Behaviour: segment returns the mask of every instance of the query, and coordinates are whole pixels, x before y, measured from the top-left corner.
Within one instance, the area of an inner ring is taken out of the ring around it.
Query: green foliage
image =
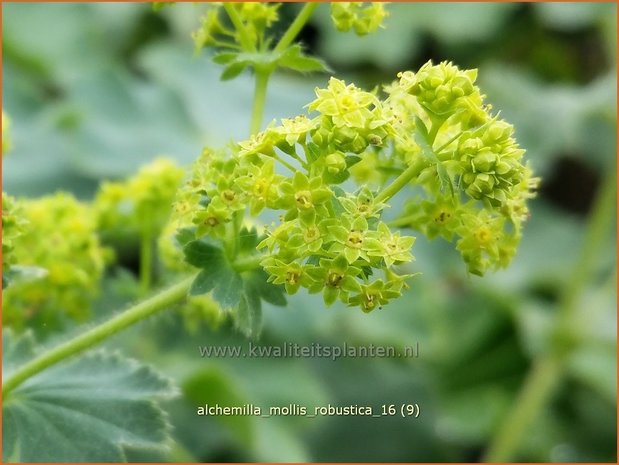
[[[206,236],[200,239],[192,240],[183,245],[183,249],[186,261],[193,266],[201,269],[194,281],[190,290],[190,296],[200,296],[208,293],[223,312],[234,308],[233,316],[236,326],[245,334],[255,338],[259,333],[261,326],[261,300],[277,305],[286,305],[282,290],[267,283],[265,274],[259,270],[255,270],[255,264],[247,268],[242,261],[231,262],[225,250]],[[257,238],[255,231],[242,230],[241,234],[245,239],[244,249],[251,251],[255,250]],[[252,257],[250,254],[245,260]]]
[[[48,370],[30,379],[3,398],[3,430],[2,445],[4,462],[53,462],[90,461],[117,462],[131,460],[153,461],[162,457],[169,439],[170,427],[165,414],[156,401],[170,397],[176,393],[170,381],[137,361],[97,351]],[[37,349],[30,334],[18,336],[9,331],[3,331],[3,376],[8,377],[19,366],[35,355]]]

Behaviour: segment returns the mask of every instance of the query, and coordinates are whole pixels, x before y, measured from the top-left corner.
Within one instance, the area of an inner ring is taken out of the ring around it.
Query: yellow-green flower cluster
[[[28,324],[34,327],[53,327],[68,317],[81,320],[88,316],[92,302],[97,295],[104,266],[105,252],[99,242],[95,229],[95,221],[90,207],[79,202],[69,194],[59,193],[54,195],[33,200],[19,201],[19,207],[29,227],[12,240],[13,261],[22,265],[42,268],[47,271],[45,276],[37,280],[17,282],[3,291],[3,322],[8,325],[18,327]]]
[[[239,21],[243,26],[243,32],[253,48],[259,48],[266,38],[264,33],[279,20],[278,12],[280,5],[257,2],[238,2],[229,5],[235,10]],[[207,46],[213,46],[234,49],[236,44],[243,42],[233,25],[228,25],[222,16],[222,4],[211,5],[202,18],[199,29],[192,33],[196,52]]]
[[[383,3],[374,3],[366,4],[362,2],[333,2],[331,5],[331,17],[334,24],[339,31],[346,32],[353,29],[357,35],[363,36],[376,31],[382,25],[384,20],[388,15]]]
[[[94,207],[96,214],[97,226],[103,235],[117,233],[121,231],[132,232],[156,237],[164,227],[170,215],[175,194],[184,175],[184,171],[171,160],[164,158],[158,158],[149,164],[142,167],[136,175],[122,182],[107,182],[103,183],[94,201]]]
[[[262,263],[272,282],[284,285],[288,293],[293,294],[301,287],[307,288],[310,293],[322,292],[325,303],[329,305],[338,299],[347,304],[358,305],[365,311],[373,310],[400,293],[405,278],[396,274],[392,266],[412,261],[411,248],[415,238],[400,236],[399,232],[393,233],[385,223],[378,219],[385,205],[375,200],[370,190],[364,189],[353,194],[346,194],[325,184],[322,176],[308,177],[298,170],[291,179],[281,183],[279,209],[284,210],[283,221],[273,229],[257,248],[266,248],[269,253]],[[381,269],[385,276],[380,293],[374,286],[369,292],[367,286],[377,281],[370,277]]]
[[[363,91],[353,84],[349,84],[332,77],[326,89],[316,89],[316,99],[308,105],[308,110],[319,112],[321,116],[317,119],[317,126],[312,132],[312,141],[320,147],[335,152],[350,152],[358,154],[367,149],[369,145],[376,146],[382,145],[389,132],[388,122],[383,113],[382,105],[377,96],[372,93]]]
[[[283,285],[291,295],[303,287],[311,293],[321,292],[327,305],[337,300],[370,312],[400,295],[407,277],[398,267],[412,261],[411,248],[415,239],[393,230],[383,218],[389,199],[408,184],[419,186],[420,197],[409,200],[394,225],[415,228],[431,238],[439,236],[455,242],[470,272],[481,275],[487,270],[506,266],[515,252],[528,211],[525,203],[533,196],[538,181],[522,162],[524,152],[516,143],[511,126],[490,113],[475,82],[476,71],[462,71],[450,63],[425,64],[418,73],[401,72],[399,80],[385,88],[385,98],[332,77],[325,89],[316,89],[316,99],[308,104],[309,114],[287,119],[221,152],[206,151],[193,169],[193,175],[177,198],[176,211],[180,227],[192,227],[193,238],[211,237],[221,242],[233,262],[239,258],[233,239],[247,210],[255,216],[265,209],[278,211],[280,220],[269,225],[257,248],[263,255],[260,262],[272,284]],[[351,175],[361,186],[348,192],[342,188]]]
[[[400,73],[399,81],[387,87],[389,105],[388,110],[397,129],[394,153],[403,164],[417,166],[419,174],[414,181],[425,189],[425,198],[412,200],[407,203],[401,224],[414,227],[430,237],[441,236],[448,240],[458,239],[457,246],[471,273],[482,275],[485,271],[506,266],[514,253],[521,236],[521,226],[528,216],[527,201],[534,196],[539,180],[523,162],[524,151],[515,140],[513,127],[492,114],[475,82],[477,70],[460,70],[451,63],[444,62],[437,65],[428,62],[417,73],[409,72]],[[491,235],[476,233],[481,224],[493,231]]]

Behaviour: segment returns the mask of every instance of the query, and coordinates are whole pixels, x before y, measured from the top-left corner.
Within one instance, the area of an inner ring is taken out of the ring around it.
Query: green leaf
[[[241,298],[241,294],[240,289],[243,283],[241,276],[237,273],[225,262],[219,262],[217,266],[213,266],[203,269],[198,275],[194,281],[189,292],[192,295],[200,295],[213,290],[213,297],[220,305],[223,310],[238,305]]]
[[[96,352],[50,368],[32,377],[3,398],[3,457],[3,462],[126,462],[129,451],[133,458],[147,457],[164,459],[165,444],[169,439],[169,426],[165,414],[156,401],[174,395],[175,391],[170,381],[149,368],[134,361],[102,352]],[[3,364],[5,376],[34,354],[34,345],[30,335],[17,337],[11,332],[3,332]]]
[[[185,247],[191,241],[195,240],[195,235],[196,227],[188,227],[184,228],[178,229],[174,237],[176,241],[181,247]]]
[[[252,272],[249,276],[245,278],[246,282],[250,282],[253,289],[257,291],[261,298],[265,301],[273,305],[280,306],[285,306],[287,302],[285,295],[285,290],[283,286],[274,284],[267,282],[268,275],[264,270],[259,269]]]
[[[221,81],[225,81],[233,79],[241,74],[249,64],[246,62],[234,62],[225,68],[220,77]]]
[[[223,250],[213,242],[203,237],[202,239],[190,241],[184,247],[185,260],[190,264],[199,268],[212,267],[225,260]]]
[[[228,53],[219,53],[213,56],[212,59],[214,63],[222,65],[226,65],[230,63],[238,58],[238,53],[230,52]]]
[[[262,238],[259,241],[257,230],[253,227],[250,229],[243,227],[240,232],[239,240],[240,239],[239,251],[241,255],[245,255],[255,253],[257,244],[259,243]]]
[[[182,385],[184,397],[191,403],[193,408],[198,407],[217,404],[234,406],[247,404],[252,401],[239,389],[238,384],[225,370],[216,366],[208,366],[189,377]],[[252,447],[254,440],[254,423],[251,416],[235,415],[228,416],[224,415],[219,415],[214,417],[239,443],[245,447]]]
[[[213,291],[213,297],[220,305],[224,309],[236,306],[240,300],[240,290],[242,286],[242,278],[231,266],[222,249],[205,238],[189,242],[184,248],[186,261],[192,265],[203,269],[194,280],[189,291],[190,295],[199,295]]]
[[[322,60],[312,57],[303,54],[300,45],[293,45],[285,51],[277,61],[278,66],[301,72],[314,72],[312,71],[328,72],[332,70]]]
[[[33,266],[14,265],[10,269],[3,277],[3,288],[7,285],[13,285],[35,281],[43,278],[48,275],[48,271],[44,268]]]
[[[260,293],[250,281],[245,281],[244,290],[237,311],[235,321],[235,325],[246,337],[256,338],[261,329],[262,319],[262,311]]]

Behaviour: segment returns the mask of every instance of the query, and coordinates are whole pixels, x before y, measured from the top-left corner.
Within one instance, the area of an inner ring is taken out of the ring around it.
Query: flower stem
[[[255,68],[256,79],[253,105],[250,128],[250,133],[255,134],[259,132],[261,128],[265,104],[268,82],[272,69],[270,68]]]
[[[233,269],[237,272],[241,273],[241,272],[254,270],[260,266],[260,263],[265,256],[262,254],[255,254],[237,259],[232,265]]]
[[[558,382],[562,371],[562,360],[553,354],[549,354],[535,361],[525,381],[521,391],[517,398],[514,406],[510,411],[502,426],[494,437],[482,462],[508,462],[520,443],[523,435],[528,428],[531,421],[539,412],[539,408],[544,405]]]
[[[522,437],[551,396],[562,375],[564,362],[576,345],[571,344],[566,346],[555,345],[546,353],[533,362],[533,368],[528,374],[518,398],[491,442],[484,460],[488,462],[507,462],[512,459],[521,441]],[[578,308],[577,303],[592,273],[594,261],[600,254],[600,250],[607,242],[607,236],[611,228],[615,207],[616,172],[613,168],[601,187],[589,219],[580,255],[573,267],[572,275],[563,289],[558,305],[557,328],[559,334],[570,331]]]
[[[420,166],[413,164],[401,173],[392,183],[379,193],[375,200],[377,203],[381,202],[385,202],[391,198],[405,186],[416,176],[418,175],[420,170]]]
[[[415,177],[417,176],[423,167],[413,164],[405,170],[388,186],[382,191],[379,194],[376,198],[376,202],[383,202],[389,200]],[[428,146],[427,150],[431,150],[439,130],[445,120],[437,117],[432,119],[432,125],[426,140]]]
[[[227,13],[238,34],[240,44],[245,51],[250,52],[256,52],[255,47],[251,40],[243,23],[234,5],[231,3],[225,2],[223,6]]]
[[[293,42],[313,13],[319,4],[315,2],[307,2],[301,10],[295,19],[290,25],[273,50],[276,52],[282,52]]]
[[[108,338],[126,328],[182,300],[186,296],[194,277],[187,278],[144,301],[133,306],[103,323],[48,351],[28,362],[3,381],[2,386],[2,394],[3,398],[18,386],[31,377],[53,365],[81,352]]]

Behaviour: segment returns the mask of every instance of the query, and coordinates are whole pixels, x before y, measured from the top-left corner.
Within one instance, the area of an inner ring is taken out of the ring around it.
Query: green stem
[[[520,393],[516,400],[514,407],[509,413],[504,423],[491,443],[483,462],[508,462],[517,448],[532,419],[539,413],[539,408],[545,404],[558,381],[562,370],[562,360],[553,355],[549,354],[534,362],[533,366],[527,377]]]
[[[388,227],[409,227],[411,224],[417,217],[416,215],[409,215],[398,218],[397,218],[391,221],[387,222]]]
[[[255,52],[256,50],[255,46],[252,42],[242,21],[235,7],[232,3],[224,3],[223,5],[229,17],[237,32],[239,37],[239,41],[244,50],[251,52]]]
[[[410,166],[395,179],[392,183],[379,193],[375,200],[377,202],[385,202],[391,198],[405,186],[415,177],[419,174],[420,167],[414,164]]]
[[[140,282],[140,288],[143,294],[147,293],[150,288],[152,280],[153,256],[153,246],[152,235],[147,232],[143,232],[140,237],[140,270],[139,274]]]
[[[254,98],[250,129],[250,133],[255,134],[259,132],[261,127],[265,104],[268,81],[271,73],[273,69],[267,68],[255,68],[256,78]]]
[[[432,124],[431,128],[428,135],[428,145],[432,148],[439,130],[445,122],[445,119],[435,116],[430,116]]]
[[[276,155],[273,157],[285,167],[288,169],[294,174],[298,169],[280,157]],[[294,158],[296,157],[291,157]]]
[[[385,202],[391,198],[405,186],[415,177],[418,175],[422,167],[413,164],[405,170],[388,186],[375,198],[376,202]],[[431,150],[437,134],[440,128],[443,124],[445,120],[437,118],[433,118],[432,121],[432,126],[427,138],[427,142],[430,150]]]
[[[554,345],[551,350],[534,361],[532,370],[528,374],[518,398],[491,442],[484,461],[493,462],[508,462],[517,450],[523,436],[551,396],[562,375],[563,361],[569,356],[575,345],[562,346]],[[607,242],[607,236],[613,222],[615,207],[616,172],[613,168],[602,185],[589,219],[579,258],[573,267],[572,275],[563,289],[560,300],[556,327],[559,334],[565,333],[569,336],[578,307],[577,302],[593,271],[595,259],[599,257],[601,249]],[[559,339],[560,343],[566,339]]]
[[[290,25],[273,50],[276,52],[282,52],[291,44],[300,32],[319,4],[315,2],[307,2],[301,10],[295,19]]]
[[[250,271],[255,269],[259,267],[261,262],[264,257],[264,254],[254,254],[248,256],[242,257],[236,260],[232,265],[234,270],[240,273],[246,271]]]
[[[607,244],[605,240],[611,228],[615,218],[616,184],[616,171],[614,167],[606,176],[600,188],[587,225],[587,229],[578,261],[573,267],[569,285],[565,287],[560,302],[560,314],[562,319],[569,318],[577,309],[577,301],[588,281],[589,276],[593,273],[595,261],[600,256],[600,248]]]
[[[168,288],[146,300],[133,306],[103,323],[48,351],[28,362],[3,381],[2,386],[2,394],[3,398],[18,386],[31,377],[53,365],[85,350],[108,338],[126,328],[182,300],[186,296],[194,277],[192,276]]]
[[[232,221],[233,230],[232,232],[234,236],[231,238],[232,244],[232,257],[236,257],[239,251],[240,247],[240,231],[242,226],[243,214],[244,212],[241,210],[237,210],[239,211],[234,212],[233,217],[233,223]]]

